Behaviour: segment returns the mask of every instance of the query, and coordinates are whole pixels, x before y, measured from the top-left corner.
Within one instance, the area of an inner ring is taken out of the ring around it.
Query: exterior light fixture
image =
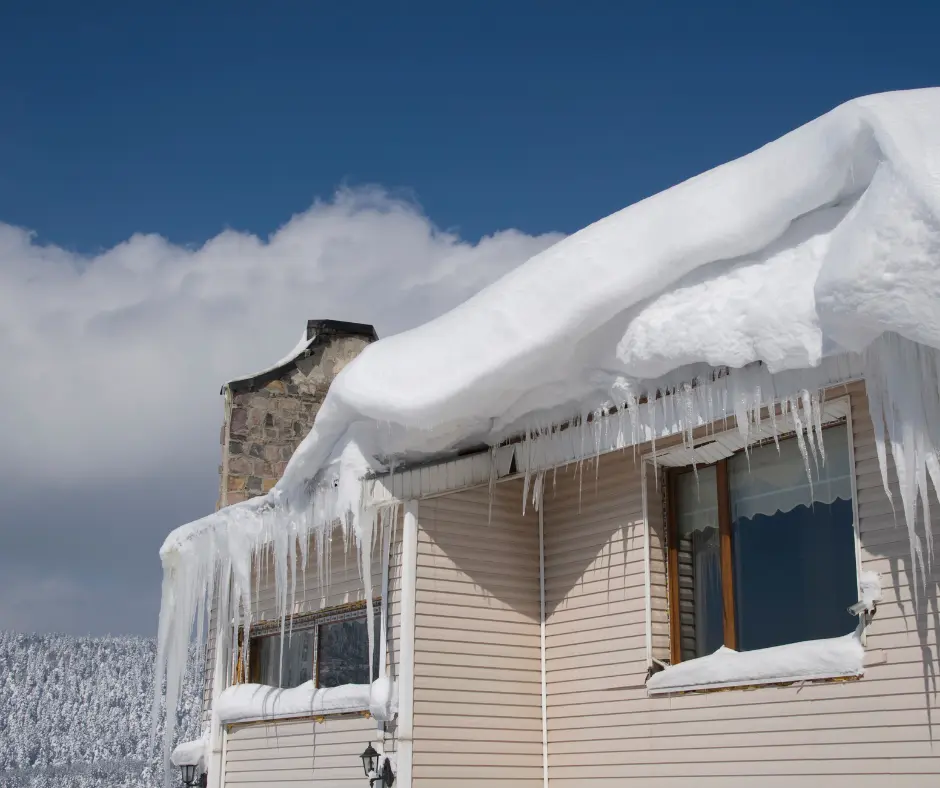
[[[364,772],[366,777],[370,777],[375,773],[378,763],[379,755],[370,742],[361,756]]]
[[[181,776],[183,784],[189,787],[196,786],[203,788],[207,785],[207,776],[205,772],[201,774],[197,774],[198,766],[195,764],[185,764],[180,766],[181,772]]]
[[[381,756],[370,743],[361,756],[365,775],[370,781],[370,788],[389,788],[394,784],[395,779],[389,759]]]

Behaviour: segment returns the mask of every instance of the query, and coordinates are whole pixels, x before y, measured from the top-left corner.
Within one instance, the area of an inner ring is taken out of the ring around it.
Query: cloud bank
[[[293,218],[268,238],[226,230],[197,248],[176,245],[157,235],[138,235],[95,256],[80,256],[53,245],[41,245],[29,231],[0,223],[0,413],[5,414],[4,447],[0,464],[0,628],[61,629],[51,589],[71,587],[70,598],[84,600],[71,632],[148,632],[154,626],[158,582],[156,549],[165,533],[182,519],[206,514],[216,496],[222,404],[217,392],[224,381],[269,365],[294,345],[308,318],[329,318],[374,323],[381,337],[420,324],[454,306],[562,236],[504,230],[473,243],[435,227],[418,206],[375,189],[341,191]],[[121,596],[124,613],[112,622],[104,606],[109,594]],[[2,599],[30,599],[30,616],[14,611]],[[145,607],[137,625],[129,593]],[[69,558],[86,539],[91,548]],[[15,578],[16,586],[5,589],[2,577]],[[32,597],[28,577],[36,578]]]

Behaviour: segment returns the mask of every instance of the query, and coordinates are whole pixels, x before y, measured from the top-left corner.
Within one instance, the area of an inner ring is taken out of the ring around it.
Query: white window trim
[[[647,499],[647,473],[657,466],[656,460],[681,446],[668,449],[648,452],[641,457],[641,475],[644,533],[644,552],[647,668],[651,671],[663,667],[653,656],[651,572],[652,566],[649,507],[653,503]],[[849,456],[855,552],[856,588],[861,583],[861,547],[857,481],[851,396],[845,395],[826,401],[825,408],[832,415],[822,423],[824,427],[843,419],[846,425]],[[712,684],[698,684],[659,690],[648,690],[650,697],[662,697],[678,693],[812,681],[839,679],[861,676],[860,672],[832,672],[808,675],[786,675],[783,670],[780,676],[752,680],[748,679]],[[709,434],[693,441],[692,446],[710,443],[721,437],[730,437],[739,434],[737,428]],[[868,626],[863,613],[856,633],[864,648]],[[761,420],[759,424],[762,432],[765,426],[769,432],[752,444],[759,442],[772,433],[770,417]],[[789,438],[792,432],[778,435],[782,439]],[[697,660],[685,660],[684,665]],[[834,412],[838,413],[838,419],[833,417]],[[863,601],[859,590],[859,602]]]

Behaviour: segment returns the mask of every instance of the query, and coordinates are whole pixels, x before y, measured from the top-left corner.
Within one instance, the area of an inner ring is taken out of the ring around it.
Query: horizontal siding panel
[[[810,776],[828,777],[834,775],[879,774],[888,777],[886,784],[893,786],[895,775],[907,774],[918,775],[936,775],[937,758],[931,757],[879,757],[861,758],[839,757],[798,760],[780,760],[769,754],[765,759],[743,760],[736,753],[725,750],[720,752],[721,762],[690,762],[684,761],[657,763],[632,762],[609,765],[549,766],[552,779],[576,779],[583,785],[585,780],[620,778],[629,778],[644,781],[651,777],[681,777],[687,781],[694,779],[693,785],[698,788],[702,777],[746,776],[751,780],[768,776],[791,776],[791,781],[783,784],[793,786],[807,785],[803,778]],[[934,781],[921,778],[921,782],[913,784],[926,788],[934,785]],[[827,786],[831,784],[828,780],[817,784]],[[751,783],[762,786],[765,782]]]
[[[426,721],[432,724],[414,727],[414,738],[423,740],[422,746],[428,751],[446,750],[450,747],[458,748],[468,752],[479,752],[478,748],[484,748],[494,743],[494,739],[498,736],[496,743],[513,742],[524,742],[541,744],[541,726],[502,728],[496,733],[488,727],[474,727],[466,725],[452,717],[429,717]]]
[[[473,714],[464,709],[462,713],[451,713],[450,708],[424,704],[421,709],[421,725],[414,728],[428,731],[435,730],[441,735],[427,736],[427,740],[445,737],[457,737],[477,735],[484,740],[504,740],[518,732],[522,741],[530,743],[534,741],[541,742],[541,715],[533,716],[516,716],[512,709],[494,709],[488,714]],[[533,734],[537,733],[537,737],[523,736],[524,733]]]
[[[712,776],[697,775],[694,780],[694,788],[789,788],[796,786],[800,788],[884,788],[888,785],[892,788],[925,788],[931,784],[925,782],[924,777],[918,774],[906,775],[880,773],[876,774],[830,775],[803,775],[797,780],[788,775],[761,775],[759,784],[755,782],[754,776],[747,774]],[[610,779],[624,780],[623,770],[618,770],[614,777],[604,777],[586,778],[582,776],[563,778],[553,774],[551,780],[551,788],[582,788],[586,786],[607,786]],[[689,776],[670,777],[658,774],[646,774],[642,779],[642,784],[654,788],[690,788]]]
[[[494,780],[500,780],[515,786],[542,786],[541,767],[525,766],[495,766],[481,765],[481,758],[474,764],[461,767],[459,772],[464,780],[486,781],[487,786],[492,785]],[[439,785],[443,782],[450,786],[451,781],[449,777],[441,777],[442,773],[449,773],[453,771],[447,764],[417,764],[413,770],[413,782],[419,785]],[[530,776],[535,772],[539,772],[537,777]]]

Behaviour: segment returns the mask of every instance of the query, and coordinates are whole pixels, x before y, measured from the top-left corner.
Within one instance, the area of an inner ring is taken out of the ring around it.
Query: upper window
[[[370,682],[367,616],[365,605],[360,603],[354,607],[295,617],[285,625],[283,648],[279,622],[264,623],[252,632],[250,647],[249,676],[251,682],[282,688],[293,688],[313,679],[317,688],[333,687],[348,684],[366,684]],[[372,677],[378,677],[380,617],[376,611]]]
[[[711,654],[723,645],[741,652],[849,634],[858,622],[846,609],[858,600],[854,520],[848,435],[845,423],[824,429],[825,462],[803,454],[795,437],[751,448],[713,465],[673,470],[669,473],[668,544],[671,657],[673,663]]]

